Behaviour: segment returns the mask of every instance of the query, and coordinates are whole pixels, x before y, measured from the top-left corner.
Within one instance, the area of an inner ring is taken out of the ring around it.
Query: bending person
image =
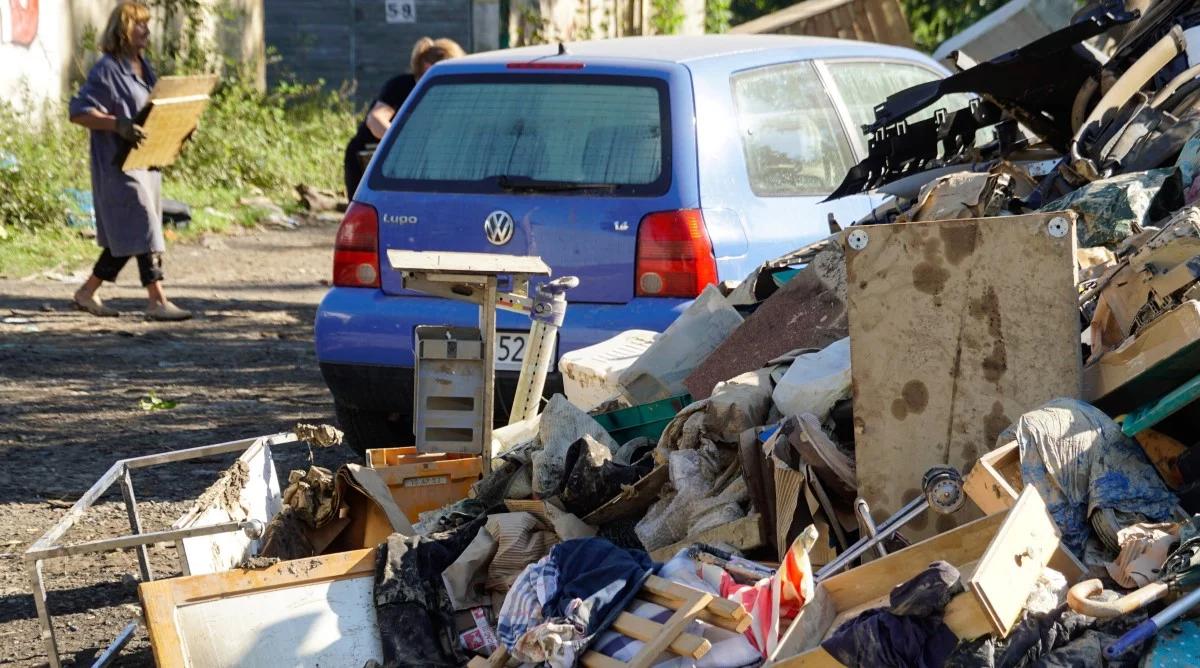
[[[410,64],[412,74],[401,74],[387,81],[347,146],[344,157],[344,175],[347,198],[352,199],[364,172],[365,166],[362,154],[384,137],[398,109],[402,106],[420,78],[430,68],[440,61],[465,55],[463,49],[453,40],[446,38],[435,40],[424,36],[414,44]]]

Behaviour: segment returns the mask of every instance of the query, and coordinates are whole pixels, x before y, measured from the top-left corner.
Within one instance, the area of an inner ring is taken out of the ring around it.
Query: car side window
[[[856,160],[835,108],[812,64],[805,61],[763,67],[736,73],[730,79],[751,190],[758,196],[826,195],[837,187]]]
[[[860,128],[875,121],[874,108],[885,101],[888,96],[905,89],[941,78],[934,72],[918,65],[892,62],[839,61],[827,61],[826,65],[835,85],[840,92],[855,127]],[[938,104],[919,112],[908,119],[909,123],[932,118],[937,108],[944,108],[951,111],[966,107],[970,98],[964,94],[951,94],[942,99]]]

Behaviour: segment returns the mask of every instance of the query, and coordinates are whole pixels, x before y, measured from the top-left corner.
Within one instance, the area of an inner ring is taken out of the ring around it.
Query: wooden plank
[[[976,595],[993,628],[1001,637],[1005,637],[1022,615],[1024,604],[1046,565],[1050,562],[1060,543],[1058,528],[1047,510],[1044,502],[1034,486],[1027,486],[1024,490],[995,537],[988,546],[975,572],[967,583],[967,589]]]
[[[981,456],[965,477],[963,487],[966,494],[986,516],[1007,510],[1015,504],[1018,497],[1018,490],[1023,488],[1020,470],[1019,452],[1015,441]]]
[[[696,590],[660,577],[651,575],[643,585],[643,591],[674,603],[667,605],[659,604],[672,609],[678,609],[683,603],[687,601]],[[712,614],[731,620],[739,620],[747,617],[747,612],[742,605],[729,599],[715,598],[710,602],[706,608]]]
[[[857,606],[889,592],[894,585],[907,581],[921,572],[933,561],[943,560],[955,566],[978,560],[1007,517],[1006,513],[988,516],[893,553],[827,579],[822,584],[837,610],[843,610]]]
[[[877,522],[885,519],[918,494],[923,475],[930,467],[949,465],[965,471],[994,446],[998,435],[1019,415],[1057,397],[1079,397],[1081,380],[1072,213],[1041,214],[875,226],[853,232],[856,238],[868,239],[859,251],[846,244],[850,231],[843,234],[847,265],[857,471],[860,496],[869,500]],[[902,530],[909,539],[926,538],[979,514],[970,506],[952,516],[923,514]],[[1070,222],[1064,235],[1051,236],[1049,222],[1059,216]]]
[[[695,543],[715,544],[724,542],[742,551],[758,548],[766,544],[761,525],[761,516],[757,513],[753,513],[736,521],[701,532],[675,544],[652,551],[651,556],[655,561],[664,562],[668,560],[681,550]]]
[[[630,487],[626,489],[582,519],[589,525],[599,526],[626,518],[639,516],[656,501],[663,485],[669,480],[669,471],[666,464],[660,464]]]
[[[629,668],[649,668],[659,655],[663,653],[709,603],[714,600],[713,595],[695,590],[691,590],[691,595],[662,626],[659,634],[647,642],[628,663]]]
[[[747,615],[737,619],[729,617],[724,617],[711,611],[712,604],[702,612],[697,618],[704,622],[739,634],[744,632],[751,624],[753,619]],[[637,598],[654,604],[673,609],[678,604],[677,600],[643,591],[638,594]],[[723,599],[715,599],[715,603]]]
[[[663,632],[663,625],[646,618],[639,617],[627,612],[622,612],[614,623],[612,628],[621,634],[642,642],[649,642]],[[667,648],[673,653],[680,656],[698,659],[704,656],[711,648],[711,643],[702,637],[687,633],[683,633],[675,638]]]
[[[141,145],[129,151],[122,163],[122,169],[126,171],[168,166],[176,160],[186,139],[197,126],[199,119],[209,102],[209,96],[217,80],[216,74],[184,77],[163,77],[156,83],[144,118],[139,119],[147,135]]]
[[[793,622],[785,631],[781,637],[777,647],[768,664],[773,666],[790,665],[793,660],[818,647],[827,629],[832,625],[837,614],[833,601],[822,584],[815,585],[813,598],[807,601]]]
[[[267,632],[302,635],[320,619],[342,637],[323,637],[313,631],[304,648],[291,648],[292,656],[280,651],[278,660],[256,665],[292,665],[317,662],[326,650],[342,657],[364,655],[382,660],[380,640],[370,601],[374,575],[375,549],[367,549],[279,563],[264,569],[230,571],[146,582],[138,586],[156,663],[160,666],[228,665],[237,659],[213,655],[224,647],[235,652],[233,632],[213,635],[212,642],[197,640],[192,647],[184,638],[193,633],[208,637],[210,625],[203,620],[227,621],[249,648]],[[300,621],[296,614],[308,615],[307,622]],[[288,591],[295,591],[295,597],[288,600]],[[361,613],[362,620],[349,617]],[[362,580],[354,586],[343,584]]]

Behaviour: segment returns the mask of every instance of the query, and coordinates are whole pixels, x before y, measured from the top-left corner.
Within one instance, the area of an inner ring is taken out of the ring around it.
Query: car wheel
[[[345,436],[343,443],[364,458],[367,449],[404,446],[411,446],[414,442],[412,416],[401,414],[362,410],[335,404],[336,417]]]

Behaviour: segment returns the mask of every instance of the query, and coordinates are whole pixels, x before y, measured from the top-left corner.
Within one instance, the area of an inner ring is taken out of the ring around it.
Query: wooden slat
[[[651,575],[643,586],[643,590],[668,600],[675,601],[675,605],[663,606],[677,609],[692,597],[697,590],[670,581],[660,577]],[[738,620],[747,616],[747,612],[739,603],[723,598],[714,598],[709,603],[706,609],[715,615],[734,620]]]
[[[697,542],[711,544],[726,543],[744,551],[760,547],[766,544],[763,536],[761,517],[758,513],[752,513],[746,517],[728,524],[709,529],[678,543],[652,551],[650,556],[656,561],[665,562],[681,550]]]
[[[612,628],[622,634],[639,641],[650,642],[663,632],[664,625],[649,619],[643,618],[627,612],[622,612],[615,621]],[[683,633],[675,638],[667,648],[673,653],[683,657],[698,659],[704,656],[711,648],[711,643],[702,637],[687,633]]]
[[[736,619],[721,616],[712,612],[708,607],[697,618],[706,623],[737,633],[743,633],[751,624],[753,620],[749,615]],[[678,600],[661,596],[643,591],[636,596],[640,599],[664,607],[672,609],[679,604]],[[714,599],[715,603],[722,599]]]
[[[715,599],[712,595],[695,590],[691,590],[692,594],[667,622],[663,624],[660,633],[644,645],[628,664],[629,668],[649,668],[657,657],[674,641],[705,607]]]

